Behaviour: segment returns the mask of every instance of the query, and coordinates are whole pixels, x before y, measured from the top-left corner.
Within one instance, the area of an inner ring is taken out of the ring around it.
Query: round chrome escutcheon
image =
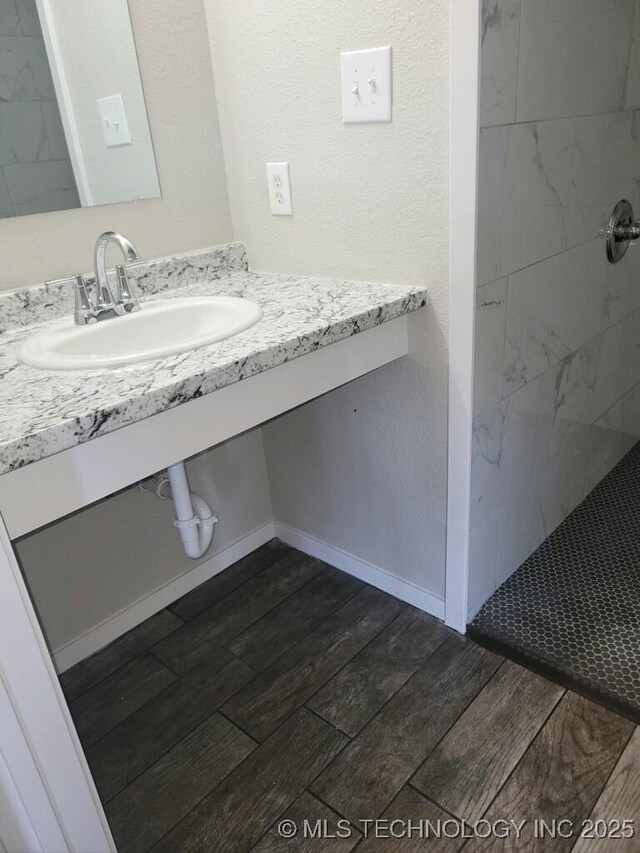
[[[634,214],[632,205],[628,200],[624,199],[617,203],[611,215],[607,229],[607,258],[611,264],[618,263],[624,256],[628,248],[631,241],[630,232],[634,222]]]

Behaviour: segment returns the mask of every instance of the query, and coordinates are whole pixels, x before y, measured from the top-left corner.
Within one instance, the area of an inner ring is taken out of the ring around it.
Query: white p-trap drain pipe
[[[192,559],[197,559],[203,556],[211,544],[218,519],[204,499],[199,495],[190,491],[184,462],[180,462],[168,467],[168,476],[171,489],[171,495],[175,509],[175,518],[174,523],[179,532],[186,555]]]

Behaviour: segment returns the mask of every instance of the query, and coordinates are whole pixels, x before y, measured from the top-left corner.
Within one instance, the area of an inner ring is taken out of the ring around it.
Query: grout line
[[[601,232],[585,239],[577,243],[567,246],[561,250],[545,256],[513,270],[507,271],[488,281],[476,285],[476,291],[507,278],[514,276],[520,273],[545,262],[559,257],[580,248],[582,248],[593,242],[602,240],[604,245],[604,234]],[[559,207],[566,207],[570,205],[553,205],[554,208]],[[585,207],[588,205],[580,205],[580,207]],[[595,207],[597,205],[589,205]]]
[[[255,622],[243,629],[240,633],[233,636],[226,640],[223,647],[253,668],[259,673],[265,672],[301,641],[301,638],[295,639],[264,667],[258,669],[250,661],[246,661],[243,657],[225,644],[240,638],[244,634],[252,630],[263,619],[289,599],[285,599],[262,616]],[[306,632],[305,637],[312,633],[327,619],[334,615],[340,608],[346,604],[361,591],[362,585],[353,591],[350,595],[345,598],[316,622],[311,623],[312,627]],[[318,573],[314,575],[304,584],[295,591],[292,595],[302,591],[315,580],[328,572],[323,567]],[[335,567],[327,565],[331,569],[342,574],[346,574]]]
[[[254,625],[261,619],[293,595],[307,583],[318,575],[322,569],[318,569],[309,579],[299,586],[294,587],[281,599],[270,606],[265,612],[255,616],[252,621],[245,625],[235,633],[226,638],[222,642],[221,637],[224,636],[224,632],[220,635],[212,639],[210,645],[214,648],[222,649],[232,654],[239,659],[242,659],[229,650],[224,644],[233,639],[241,633]],[[191,620],[175,629],[180,630],[190,625],[198,618],[213,608],[218,606],[220,602],[224,601],[229,596],[226,596],[221,599],[213,603]],[[261,575],[261,571],[228,594],[231,595],[238,591],[248,583]],[[158,645],[164,641],[164,638],[152,646],[148,651],[150,655],[152,653],[155,658],[157,654],[152,651]],[[194,665],[180,675],[184,675],[191,671],[199,665],[199,662]],[[279,562],[279,560],[267,567],[271,568]],[[161,658],[160,660],[163,664],[168,667]]]
[[[308,793],[306,788],[287,805],[282,810],[257,840],[255,844],[251,847],[249,852],[258,848],[260,844],[271,832],[282,819],[287,810],[297,803],[304,793]]]
[[[277,728],[262,740],[260,740],[254,735],[253,735],[239,723],[230,716],[229,713],[223,710],[224,705],[227,703],[228,699],[217,709],[217,713],[218,713],[231,724],[248,737],[259,746],[266,742],[277,730]],[[288,715],[283,722],[288,721],[291,715]],[[243,687],[251,683],[250,679]],[[230,695],[229,699],[232,698]]]
[[[170,609],[172,605],[169,605],[157,613],[165,611],[169,612],[171,616],[179,620],[181,624],[176,626],[159,640],[156,640],[144,650],[137,653],[131,658],[118,666],[106,675],[93,683],[83,690],[71,700],[66,700],[74,702],[94,687],[99,684],[111,675],[114,674],[125,666],[132,660],[145,654],[151,655],[168,669],[181,677],[186,673],[177,673],[173,670],[152,651],[158,644],[174,634],[177,631],[181,629],[199,615],[213,605],[208,605],[189,619],[187,620],[175,613]],[[106,646],[99,650],[82,661],[80,661],[65,672],[70,672],[76,667],[81,665],[95,655],[100,655],[123,638],[139,629],[143,625],[156,617],[159,614],[154,614],[146,620],[114,640]],[[257,573],[243,582],[216,601],[214,604],[224,600],[230,595],[234,594],[252,579],[261,575],[263,571],[269,568],[281,559],[289,554],[288,553],[275,558],[273,562],[266,565]],[[171,604],[174,604],[191,594],[197,589],[207,584],[224,572],[231,570],[244,558],[240,558],[240,560],[218,573],[218,574],[204,582]],[[57,677],[61,681],[61,674]],[[290,548],[290,551],[295,550]],[[250,553],[256,553],[256,551]]]
[[[613,110],[607,110],[603,112],[582,113],[567,115],[524,119],[511,122],[503,122],[495,124],[483,125],[479,124],[479,130],[490,130],[498,128],[504,128],[534,124],[543,124],[555,122],[571,121],[593,119],[608,117],[613,118],[625,114],[632,114],[638,112],[638,107],[631,107],[627,109],[623,106],[621,109]]]
[[[326,679],[318,689],[309,697],[302,702],[278,724],[276,728],[267,735],[261,742],[265,742],[282,725],[284,721],[288,719],[297,711],[303,708],[311,712],[325,723],[329,723],[305,705],[311,698],[340,672],[362,651],[394,622],[397,616],[391,619],[381,627],[379,631],[360,649],[353,654],[338,670]],[[357,593],[335,610],[333,615],[344,607],[358,595],[368,588],[374,588],[364,582],[362,588],[358,589]],[[306,639],[314,635],[320,626],[319,625],[308,633],[305,638]],[[270,667],[261,672],[268,674]],[[337,726],[332,726],[338,731]],[[404,604],[398,600],[399,604]]]
[[[265,571],[281,560],[290,555],[290,551],[295,550],[288,547],[289,551],[274,557],[273,561],[266,564],[255,574],[245,580],[213,602],[209,603],[200,610],[193,614],[190,618],[186,619],[173,612],[171,608],[182,600],[192,595],[198,590],[207,585],[227,572],[234,569],[239,563],[266,547],[263,545],[248,554],[202,583],[179,598],[166,607],[171,613],[181,619],[186,624],[188,624],[207,610],[235,593],[243,587],[248,582],[258,577]]]
[[[504,665],[506,660],[504,657],[501,662],[491,676],[468,702],[460,713],[441,736],[435,743],[424,758],[412,773],[408,781],[415,790],[419,792],[422,796],[427,796],[411,782],[413,778],[449,734],[462,717],[464,716],[471,706],[479,697]],[[446,808],[445,811],[450,811]]]
[[[181,620],[182,624],[176,626],[159,640],[154,640],[150,646],[138,650],[128,659],[86,687],[72,699],[65,698],[69,705],[103,682],[112,675],[124,668],[127,664],[136,659],[145,655],[151,655],[168,669],[170,669],[151,652],[152,648],[164,639],[172,634],[186,623]],[[157,617],[161,613],[169,608],[164,608],[139,624],[94,653],[88,657],[80,661],[72,667],[60,674],[56,674],[63,690],[62,685],[62,680],[65,674],[72,672],[75,668],[80,666],[95,656],[99,656],[112,646],[122,640],[123,638],[136,631],[143,625]],[[172,612],[170,616],[176,616]]]
[[[640,726],[640,711],[629,704],[609,696],[603,687],[594,688],[586,685],[579,675],[573,675],[560,668],[559,665],[540,656],[547,653],[542,650],[538,652],[522,650],[514,646],[512,640],[497,639],[473,627],[468,636],[479,645],[505,657],[537,674],[546,680],[554,683],[566,690],[581,696]],[[578,510],[584,502],[574,512]]]
[[[620,753],[614,762],[610,772],[601,788],[595,796],[586,814],[585,819],[589,818],[603,793],[604,793],[612,777],[624,754],[635,731],[636,726],[633,726],[629,735]],[[581,839],[577,838],[575,843],[571,848],[572,851]]]
[[[298,708],[303,708],[323,723],[323,724],[328,725],[333,729],[347,738],[347,743],[338,751],[341,752],[355,736],[350,735],[325,718],[313,709],[304,704]],[[338,752],[332,761],[334,760]]]
[[[189,818],[192,814],[219,786],[223,784],[234,771],[238,768],[252,755],[259,744],[257,744],[255,748],[250,752],[237,764],[232,768],[220,779],[171,827],[158,838],[154,842],[152,848],[148,848],[149,851],[153,850],[166,838],[182,823]],[[139,851],[139,853],[146,853],[146,851]]]
[[[243,633],[253,627],[263,618],[274,611],[278,607],[286,602],[300,590],[304,588],[310,581],[318,577],[324,569],[321,566],[317,571],[312,574],[308,579],[298,586],[294,587],[282,598],[271,606],[264,612],[257,616],[252,621],[245,625],[235,633],[225,637],[223,641],[217,644],[226,648],[222,643],[227,643],[235,639]],[[315,561],[315,558],[307,558]]]
[[[570,352],[564,355],[558,360],[549,365],[529,379],[522,385],[510,391],[499,400],[472,416],[475,418],[486,414],[552,370],[556,370],[566,361],[573,358],[587,347],[640,311],[640,303],[635,308],[609,325],[602,328],[597,333]],[[506,353],[506,323],[508,312],[508,295],[505,313],[505,341],[503,355],[503,383],[504,381],[504,353]],[[510,273],[484,285],[480,286],[477,290],[498,282],[505,278],[510,279],[515,273]],[[595,423],[608,409],[595,416],[594,420],[584,423]],[[566,253],[564,251],[536,263],[540,263]],[[623,393],[623,398],[635,385]],[[590,240],[586,243],[580,244],[579,248],[594,240]],[[614,406],[622,397],[612,403]],[[507,294],[510,288],[507,283]],[[529,269],[529,266],[522,269]]]
[[[306,703],[310,700],[306,700],[302,707],[309,711],[325,723],[333,727],[335,730],[344,735],[351,740],[355,738],[359,732],[356,733],[356,735],[352,735],[345,731],[333,722],[325,717],[318,711],[314,709]],[[323,686],[329,683],[332,679],[329,679]]]
[[[507,785],[534,744],[548,723],[554,713],[567,694],[567,690],[563,689],[558,699],[538,730],[516,764],[507,776],[487,805],[486,809],[482,812],[481,819],[485,817],[490,811],[502,791]],[[461,851],[469,845],[471,841],[466,841],[459,850]]]
[[[225,700],[197,723],[187,732],[183,736],[179,738],[146,767],[134,776],[122,787],[108,798],[103,800],[103,804],[111,803],[115,798],[119,796],[125,791],[142,776],[149,771],[163,758],[193,733],[196,729],[213,716],[217,714],[223,717],[246,735],[259,746],[259,743],[252,737],[245,732],[225,715],[221,713],[220,707],[241,690],[251,679],[226,696]],[[92,748],[98,744],[102,738],[112,733],[128,719],[126,718],[116,727],[104,735],[92,745]],[[159,694],[157,697],[153,697],[149,702],[157,700],[163,694]],[[226,667],[224,667],[214,674],[218,676]],[[171,685],[164,690],[168,690]],[[141,706],[140,710],[146,706]],[[226,665],[229,666],[233,661]]]
[[[72,699],[68,699],[65,695],[65,700],[70,707],[96,688],[102,685],[110,678],[121,672],[132,663],[141,661],[144,657],[149,657],[161,665],[171,673],[177,677],[178,674],[169,668],[164,662],[160,660],[151,652],[149,648],[143,649],[136,650],[136,653],[102,677],[93,683]],[[60,675],[57,680],[60,682]]]
[[[465,820],[431,796],[428,796],[418,788],[415,785],[410,779],[405,783],[405,787],[409,787],[421,797],[425,799],[448,815],[456,821],[461,821]],[[400,791],[396,797],[399,795]]]
[[[403,612],[399,612],[380,628],[380,630],[373,636],[356,652],[332,675],[317,688],[305,701],[305,706],[328,684],[332,681],[350,665],[352,661],[366,650],[373,643],[400,618]],[[360,593],[365,589],[371,585],[364,583],[363,588],[357,591]]]
[[[340,818],[347,820],[351,825],[351,820],[343,813],[339,811],[336,807],[331,805],[320,795],[311,789],[311,785],[316,781],[318,777],[314,777],[316,778],[308,785],[307,790],[309,794],[315,798]],[[333,762],[329,762],[328,767]]]
[[[148,652],[128,662],[122,669],[132,663],[142,661],[145,657],[149,657],[154,661],[161,664],[174,678],[170,683],[144,702],[139,706],[133,709],[120,720],[91,740],[80,739],[80,735],[78,731],[75,719],[73,719],[74,727],[81,743],[82,748],[85,753],[89,749],[101,739],[112,731],[128,719],[137,711],[162,693],[166,689],[178,681],[178,676],[161,662],[150,655]]]
[[[175,678],[181,678],[187,673],[181,673],[174,669],[157,655],[153,650],[157,644],[154,644],[154,646],[147,650],[147,654],[167,669],[177,677]]]
[[[428,663],[432,657],[450,637],[445,635],[441,641],[433,649],[429,654],[408,677],[384,702],[360,728],[357,733],[353,735],[343,732],[354,741],[361,733],[386,707],[397,695],[417,674]],[[362,652],[357,652],[339,671],[326,682],[310,697],[306,700],[305,707],[308,707],[307,703],[311,700]],[[380,633],[367,644],[367,647],[372,642],[379,637],[381,633],[391,627],[402,614],[395,618]],[[326,720],[339,731],[343,731],[329,721]],[[360,651],[364,651],[365,647]]]
[[[482,415],[499,405],[543,376],[552,370],[558,370],[563,363],[569,359],[573,359],[585,349],[612,330],[628,320],[640,311],[640,303],[637,306],[614,322],[603,328],[596,334],[557,361],[549,365],[522,385],[516,388],[511,391],[497,403],[478,414]],[[604,412],[600,412],[592,421],[583,422],[588,425],[594,423],[606,413],[609,409],[630,392],[635,386],[635,385],[623,392],[622,396],[612,403]],[[506,337],[505,339],[505,352],[506,350]]]
[[[431,659],[437,650],[441,648],[450,637],[445,636],[442,641],[431,653],[427,658],[416,670],[384,703],[368,721],[362,727],[355,736],[351,737],[351,739],[342,749],[346,749],[350,742],[354,742],[361,734],[383,711],[395,698],[405,686],[409,684],[413,678],[415,678]],[[399,793],[399,790],[395,792],[391,800],[387,803],[385,805],[381,811],[380,814],[386,809]],[[319,777],[326,768],[324,768],[314,779],[310,784],[309,787],[316,782]],[[411,774],[410,778],[412,778],[427,757],[427,756]],[[466,710],[468,706],[468,704],[462,713],[457,717],[455,722],[451,724],[451,725],[447,731],[456,723],[459,718]],[[332,760],[327,767],[331,765],[336,759],[340,753]],[[476,697],[474,696],[469,703],[470,704]],[[316,796],[319,796],[313,791],[311,792]],[[430,755],[433,750],[432,750],[427,754]],[[408,784],[408,779],[404,784]]]
[[[629,90],[631,68],[634,51],[635,41],[636,22],[639,14],[638,3],[634,1],[634,5],[631,23],[631,27],[629,33],[629,42],[627,51],[626,72],[622,97],[622,111],[633,111],[626,108]]]
[[[522,19],[524,11],[524,0],[519,4],[518,25],[517,45],[516,56],[515,81],[514,116],[514,124],[517,120],[518,116],[518,105],[520,85],[520,62],[521,54],[522,32]]]

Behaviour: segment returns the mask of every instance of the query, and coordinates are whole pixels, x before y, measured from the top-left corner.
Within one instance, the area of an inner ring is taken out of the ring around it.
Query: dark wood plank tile
[[[353,822],[377,817],[397,794],[452,724],[482,688],[502,661],[500,657],[459,636],[453,636],[446,641],[395,695],[312,785],[311,790],[330,806]]]
[[[640,846],[640,728],[636,727],[630,741],[621,756],[612,774],[589,817],[591,821],[601,821],[610,829],[612,820],[628,820],[632,822],[635,830],[632,838],[616,837],[612,834],[604,838],[593,838],[581,837],[573,848],[572,853],[637,853]]]
[[[219,714],[214,713],[106,806],[106,812],[119,853],[140,853],[149,849],[187,814],[231,771],[257,746],[254,741]]]
[[[144,653],[151,647],[183,624],[182,620],[167,610],[162,610],[97,652],[60,675],[60,682],[68,702],[72,701],[84,692],[125,664]]]
[[[484,816],[489,820],[526,820],[527,824],[520,838],[505,838],[471,839],[464,853],[526,850],[532,853],[569,851],[577,838],[535,838],[534,821],[539,818],[548,822],[562,819],[572,821],[575,827],[588,816],[632,733],[633,723],[576,694],[567,692]]]
[[[193,851],[208,851],[242,853],[249,850],[271,826],[277,818],[301,793],[343,746],[347,738],[306,709],[300,709],[250,755],[179,824],[154,849],[155,853],[169,853]]]
[[[223,711],[257,740],[263,740],[271,734],[284,719],[303,703],[383,629],[398,613],[403,606],[400,602],[372,587],[366,587],[289,652],[280,657],[271,667],[261,673],[223,707]]]
[[[356,594],[363,586],[362,582],[332,567],[326,566],[322,571],[296,592],[227,644],[229,649],[256,670],[265,669],[288,649],[312,630],[340,606]]]
[[[176,676],[152,656],[147,655],[130,662],[74,701],[69,706],[80,739],[86,748],[177,679]]]
[[[472,823],[480,818],[508,777],[564,693],[564,689],[509,661],[505,662],[413,777],[412,784],[425,795],[438,803],[451,813]]]
[[[368,835],[358,848],[358,853],[424,853],[430,851],[441,853],[458,853],[465,841],[454,837],[454,830],[441,829],[438,836],[438,828],[451,819],[450,815],[409,786],[405,786],[385,810],[381,817],[390,824],[377,827],[363,828]],[[424,824],[419,823],[431,821],[431,827],[427,828]],[[391,821],[399,821],[399,825],[391,827]]]
[[[328,850],[332,853],[347,853],[352,850],[362,837],[357,827],[343,826],[339,823],[343,819],[312,795],[305,791],[279,818],[271,829],[252,850],[252,853],[323,853]],[[281,820],[293,821],[298,830],[291,838],[282,837],[277,828]]]
[[[162,756],[197,725],[219,708],[227,699],[248,682],[253,675],[253,671],[241,661],[234,659],[219,672],[204,664],[176,681],[91,746],[86,753],[93,777],[103,802],[107,802]]]
[[[210,606],[217,602],[268,567],[291,551],[292,549],[279,540],[274,539],[202,584],[169,606],[171,611],[185,621],[189,621]]]
[[[207,659],[213,647],[223,645],[258,619],[321,571],[324,564],[313,558],[294,551],[264,570],[221,600],[185,624],[164,640],[152,648],[152,652],[171,669],[182,675]]]
[[[404,611],[376,638],[315,695],[307,702],[307,706],[338,728],[351,736],[355,736],[360,730],[402,685],[408,680],[450,634],[441,622],[425,613],[410,607]]]

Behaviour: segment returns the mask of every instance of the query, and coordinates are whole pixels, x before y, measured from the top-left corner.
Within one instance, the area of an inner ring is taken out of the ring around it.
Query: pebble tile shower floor
[[[469,626],[469,634],[480,642],[535,667],[640,721],[640,441],[568,517],[488,600]]]

